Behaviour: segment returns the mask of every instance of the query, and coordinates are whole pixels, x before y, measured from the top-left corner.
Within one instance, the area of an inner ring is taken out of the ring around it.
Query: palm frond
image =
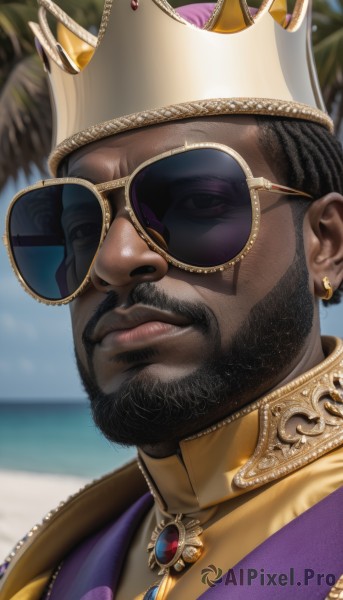
[[[26,176],[30,175],[33,165],[37,166],[42,172],[46,171],[46,158],[49,152],[51,136],[51,111],[46,80],[39,60],[34,54],[20,60],[13,66],[11,73],[1,91],[0,100],[0,190],[9,178],[16,178],[19,171],[23,169]]]
[[[327,86],[334,83],[341,74],[342,76],[343,66],[343,62],[342,58],[343,54],[343,27],[321,40],[315,47],[315,54],[317,62],[318,75],[319,77],[324,91]]]
[[[28,22],[36,17],[37,11],[34,6],[27,5],[14,2],[6,2],[6,1],[1,4],[0,11],[0,27],[1,37],[9,40],[12,44],[14,51],[18,54],[31,51],[33,46],[32,35],[28,26]]]
[[[336,132],[339,136],[342,127],[343,117],[343,0],[314,0],[314,7],[313,18],[314,28],[313,35],[314,55],[324,100],[328,111],[334,120]]]

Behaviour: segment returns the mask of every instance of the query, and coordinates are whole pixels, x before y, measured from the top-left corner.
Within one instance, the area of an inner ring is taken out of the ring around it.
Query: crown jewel
[[[213,4],[189,5],[176,11],[164,0],[106,0],[98,36],[93,35],[78,25],[51,0],[39,0],[39,23],[30,24],[39,44],[49,76],[54,110],[54,149],[50,158],[51,171],[55,172],[60,161],[66,154],[87,143],[121,131],[170,120],[217,114],[267,114],[302,118],[322,123],[331,129],[331,121],[325,111],[313,62],[310,44],[310,13],[309,0],[297,0],[292,16],[287,14],[285,0],[263,0],[259,10],[249,9],[245,0],[219,0]],[[47,10],[57,20],[56,37],[52,33],[47,18]]]

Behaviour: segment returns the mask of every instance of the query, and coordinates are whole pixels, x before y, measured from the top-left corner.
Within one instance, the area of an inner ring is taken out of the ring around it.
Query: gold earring
[[[321,295],[321,299],[328,301],[332,298],[334,291],[328,278],[328,277],[325,276],[322,280],[322,284],[325,290],[325,293],[322,297]]]

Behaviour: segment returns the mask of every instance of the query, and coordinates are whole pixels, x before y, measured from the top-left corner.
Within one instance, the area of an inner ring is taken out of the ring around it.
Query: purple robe
[[[220,600],[226,598],[233,600],[287,600],[295,598],[301,600],[323,600],[333,585],[343,572],[343,487],[342,487],[292,521],[267,539],[250,553],[211,587],[208,583],[204,582],[204,592],[200,598],[204,600]],[[145,494],[115,522],[84,542],[66,559],[53,587],[50,600],[115,600],[116,591],[125,559],[135,532],[145,515],[152,505],[151,494]],[[212,564],[212,582],[215,578],[214,570],[219,567]]]

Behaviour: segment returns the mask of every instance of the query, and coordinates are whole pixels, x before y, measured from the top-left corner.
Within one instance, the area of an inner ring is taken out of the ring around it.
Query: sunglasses
[[[12,266],[21,284],[34,298],[47,304],[66,304],[82,293],[88,284],[93,263],[112,223],[112,208],[106,194],[118,188],[125,188],[126,210],[135,228],[151,249],[160,254],[167,261],[178,268],[197,273],[212,273],[226,269],[244,258],[256,240],[260,222],[259,191],[313,198],[304,192],[273,183],[261,177],[255,178],[245,160],[233,149],[217,144],[197,144],[175,149],[159,155],[143,163],[128,177],[96,185],[86,180],[75,178],[64,178],[42,181],[19,192],[12,201],[8,209],[4,242],[7,247]]]

